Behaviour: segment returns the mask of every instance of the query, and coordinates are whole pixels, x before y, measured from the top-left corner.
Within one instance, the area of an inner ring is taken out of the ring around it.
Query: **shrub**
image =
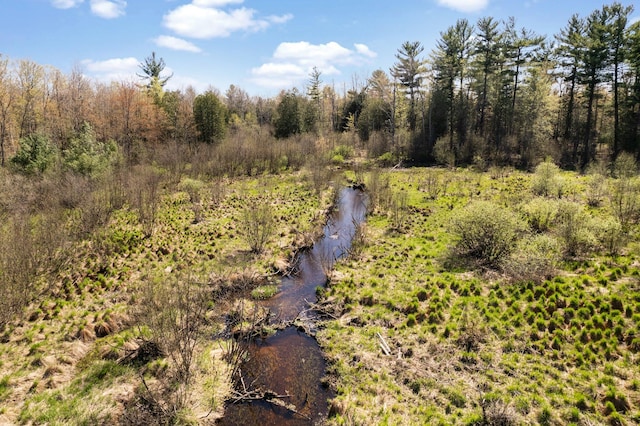
[[[483,400],[481,405],[483,413],[481,424],[488,425],[499,425],[508,426],[517,424],[517,417],[514,409],[499,399],[495,400]]]
[[[597,245],[597,241],[592,231],[593,226],[591,218],[578,203],[568,201],[560,203],[556,221],[556,232],[564,244],[564,248],[566,256],[574,256],[588,253]]]
[[[627,236],[620,221],[613,217],[607,217],[596,222],[594,228],[601,246],[605,249],[608,254],[614,255],[618,254],[621,248],[623,248],[627,240]]]
[[[610,181],[610,186],[609,190],[610,196],[610,205],[615,215],[625,229],[631,224],[636,222],[640,213],[640,180],[634,177],[623,177]]]
[[[10,159],[11,163],[19,170],[25,173],[30,174],[44,173],[48,169],[54,164],[56,156],[56,151],[54,147],[46,136],[37,134],[32,134],[19,140],[19,146],[15,156]]]
[[[558,213],[558,202],[539,197],[533,199],[522,207],[525,218],[533,231],[540,232],[545,232],[550,229]]]
[[[636,161],[633,155],[627,152],[622,152],[624,153],[619,154],[613,164],[613,173],[614,177],[619,178],[630,178],[638,174],[638,166]]]
[[[560,251],[560,245],[556,239],[547,235],[542,234],[521,239],[515,249],[503,263],[503,269],[515,282],[525,282],[529,281],[539,283],[551,277],[555,269],[557,256]]]
[[[278,291],[278,287],[275,285],[264,285],[256,288],[251,291],[251,298],[259,300],[265,300],[270,298],[274,296]]]
[[[148,395],[155,400],[165,399],[171,410],[179,411],[186,406],[193,385],[196,348],[203,335],[209,301],[209,297],[202,279],[191,276],[174,275],[166,279],[147,280],[140,290],[141,302],[137,309],[136,318],[139,325],[148,329],[150,335],[149,342],[170,358],[173,368],[173,373],[164,384],[165,390],[157,395]],[[148,393],[153,392],[147,388]]]
[[[534,175],[531,182],[532,190],[534,194],[544,196],[554,196],[561,197],[564,189],[564,183],[562,178],[560,175],[560,170],[558,166],[554,164],[551,160],[547,159],[536,167]]]
[[[272,236],[275,232],[273,207],[267,202],[260,202],[256,200],[250,200],[242,213],[239,224],[242,233],[252,252],[257,253],[261,253]]]
[[[333,158],[338,157],[342,159],[342,161],[350,159],[353,155],[353,150],[350,146],[344,145],[339,145],[332,149],[329,154],[329,158]]]
[[[401,231],[403,228],[407,220],[409,215],[408,206],[408,198],[406,192],[399,192],[394,194],[390,201],[388,206],[389,210],[388,214],[389,214],[391,221],[391,225],[394,230]]]
[[[587,191],[586,194],[588,206],[597,207],[601,204],[607,193],[607,181],[606,177],[602,174],[598,173],[594,173],[589,176]]]
[[[382,167],[389,167],[393,165],[396,161],[394,155],[390,152],[386,152],[377,157],[376,162]]]
[[[436,171],[430,170],[427,174],[425,179],[423,185],[422,189],[426,192],[428,198],[434,200],[441,194],[446,192],[446,182],[442,178],[441,174]]]
[[[371,211],[384,210],[391,204],[390,200],[394,197],[390,185],[390,178],[388,174],[382,174],[379,168],[374,168],[370,173],[366,182],[367,193],[369,196],[369,208]]]
[[[191,203],[199,203],[201,200],[201,194],[204,184],[202,181],[190,178],[184,178],[179,185],[180,189],[186,192],[189,196]]]
[[[451,167],[455,166],[455,162],[456,158],[455,154],[451,147],[448,137],[440,137],[436,142],[433,150],[436,161],[440,164],[445,165]]]
[[[76,137],[70,139],[68,146],[63,152],[63,164],[73,172],[87,176],[98,174],[106,170],[117,158],[118,151],[116,142],[112,140],[106,143],[96,140],[95,133],[89,124],[86,123]]]
[[[452,218],[449,228],[455,239],[454,248],[455,253],[464,257],[478,261],[482,266],[496,267],[512,252],[516,245],[520,233],[524,228],[523,223],[514,212],[491,202],[483,201],[477,201],[470,204],[463,210],[458,211]]]

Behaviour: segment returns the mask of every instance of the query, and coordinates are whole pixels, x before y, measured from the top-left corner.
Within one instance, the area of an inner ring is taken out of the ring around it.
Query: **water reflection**
[[[218,424],[225,425],[302,425],[321,424],[327,415],[329,399],[333,396],[331,391],[320,384],[325,372],[325,362],[319,347],[314,339],[298,331],[292,326],[267,338],[252,341],[248,348],[249,360],[242,365],[242,379],[248,388],[269,391],[284,397],[274,398],[269,402],[262,400],[247,403],[229,404],[225,411],[225,416]],[[323,237],[310,249],[300,254],[296,275],[283,278],[280,285],[280,291],[275,297],[260,303],[271,310],[277,320],[290,321],[298,317],[299,313],[308,307],[308,302],[316,302],[316,287],[326,285],[327,273],[337,260],[348,253],[357,225],[365,219],[367,203],[366,193],[358,189],[346,188],[341,191],[336,208],[332,212],[324,228]]]

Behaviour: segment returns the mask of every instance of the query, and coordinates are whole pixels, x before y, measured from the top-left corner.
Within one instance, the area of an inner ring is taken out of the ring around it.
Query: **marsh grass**
[[[125,170],[113,173],[123,185],[114,188],[95,186],[101,193],[88,202],[80,191],[86,184],[65,187],[80,192],[65,194],[65,206],[83,210],[89,203],[102,202],[110,206],[108,221],[94,220],[96,229],[75,230],[83,216],[75,213],[47,216],[40,213],[32,223],[28,212],[38,205],[60,205],[57,198],[48,199],[25,187],[33,183],[2,183],[16,188],[6,192],[2,208],[6,218],[20,217],[27,220],[15,224],[15,232],[0,232],[3,241],[0,259],[15,269],[2,268],[4,278],[11,270],[25,278],[14,283],[29,283],[34,286],[15,286],[18,305],[3,311],[8,321],[0,345],[0,374],[3,412],[1,421],[59,424],[103,424],[129,420],[136,424],[163,412],[149,407],[136,413],[139,397],[161,401],[165,410],[179,402],[169,391],[183,393],[179,418],[191,421],[198,418],[212,420],[222,413],[225,389],[229,389],[229,371],[217,343],[213,349],[195,339],[195,346],[184,345],[183,349],[192,348],[190,390],[181,385],[172,386],[182,362],[179,355],[172,359],[170,351],[140,363],[126,364],[122,374],[112,380],[108,374],[100,385],[84,387],[69,384],[75,379],[82,380],[94,365],[104,362],[115,363],[142,337],[151,338],[150,329],[138,322],[134,312],[145,300],[140,291],[149,283],[176,285],[175,279],[193,274],[202,278],[200,283],[211,297],[205,303],[202,315],[208,335],[216,335],[225,325],[216,310],[224,297],[235,294],[238,286],[248,291],[265,282],[264,277],[270,274],[275,257],[284,255],[294,246],[299,233],[312,233],[329,200],[317,197],[302,173],[233,179],[188,174],[177,179],[157,168],[143,166],[137,175]],[[235,221],[245,208],[244,195],[267,198],[273,207],[274,228],[278,231],[266,244],[263,254],[251,255]],[[194,203],[202,206],[200,222],[194,221]],[[149,393],[141,383],[140,374],[146,371]],[[22,192],[22,197],[10,203],[14,191]],[[58,354],[56,364],[50,364],[50,354]],[[5,221],[3,230],[9,230],[13,221]],[[24,319],[14,319],[23,307]],[[9,293],[3,293],[3,303],[9,300]],[[58,222],[71,216],[72,222]],[[17,262],[18,254],[26,263]],[[138,191],[150,179],[152,183]]]
[[[450,184],[434,200],[421,184],[435,171],[415,169],[388,173],[390,188],[407,192],[408,216],[402,233],[387,231],[395,226],[386,211],[374,210],[367,220],[369,242],[356,262],[339,263],[327,297],[343,315],[317,334],[329,360],[330,381],[334,382],[338,393],[331,405],[337,409],[329,424],[359,423],[525,424],[529,423],[556,424],[566,422],[633,423],[638,407],[629,401],[639,394],[634,384],[640,373],[633,361],[640,347],[635,304],[631,309],[635,271],[632,238],[606,242],[617,237],[616,226],[611,225],[611,234],[594,229],[608,229],[607,221],[615,217],[605,202],[595,207],[586,194],[587,178],[562,172],[562,192],[551,188],[547,197],[533,198],[531,176],[511,170],[497,177],[480,179],[464,171],[438,171]],[[507,209],[516,216],[526,211],[524,227],[510,240],[510,251],[490,268],[474,262],[447,267],[452,246],[458,243],[448,226],[472,201],[492,205],[481,216],[499,217],[499,209]],[[381,351],[375,332],[384,336],[395,356],[389,357]],[[526,205],[531,202],[545,207],[534,211]],[[623,393],[630,408],[618,399]],[[566,202],[573,214],[564,213]],[[616,256],[609,255],[615,245]]]
[[[253,299],[262,300],[268,299],[274,296],[278,291],[278,287],[275,285],[263,285],[256,288],[251,291],[251,296]]]

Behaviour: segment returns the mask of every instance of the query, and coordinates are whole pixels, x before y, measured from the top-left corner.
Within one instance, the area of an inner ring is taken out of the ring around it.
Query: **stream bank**
[[[334,394],[322,381],[325,374],[325,361],[321,350],[314,338],[301,331],[315,329],[316,314],[307,307],[316,301],[316,288],[326,286],[328,274],[337,260],[347,255],[358,225],[365,220],[367,205],[367,196],[360,187],[349,187],[341,190],[336,204],[330,213],[321,238],[309,248],[301,251],[296,258],[295,272],[281,279],[278,292],[274,297],[257,303],[270,311],[271,321],[286,323],[302,321],[305,327],[288,327],[266,338],[254,338],[247,343],[248,360],[240,366],[239,388],[248,396],[254,390],[260,390],[258,399],[247,398],[227,405],[224,418],[220,420],[219,425],[306,425],[322,423],[328,413],[328,401]]]

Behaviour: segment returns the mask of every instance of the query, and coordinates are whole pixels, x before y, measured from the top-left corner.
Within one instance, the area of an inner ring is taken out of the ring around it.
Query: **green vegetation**
[[[390,76],[380,69],[341,95],[321,82],[321,73],[314,67],[307,92],[286,90],[274,99],[252,98],[238,87],[198,94],[192,88],[165,92],[164,61],[153,54],[141,65],[143,83],[90,84],[77,70],[67,76],[27,60],[11,61],[0,56],[0,398],[0,424],[199,423],[219,418],[245,353],[239,337],[273,331],[258,301],[277,294],[280,275],[293,271],[296,251],[313,244],[341,185],[365,185],[370,197],[368,223],[358,226],[349,255],[332,270],[322,261],[329,285],[315,289],[323,320],[313,327],[329,362],[325,383],[335,391],[328,421],[332,424],[631,424],[640,422],[640,299],[638,295],[640,198],[638,108],[640,69],[640,23],[626,22],[633,10],[614,3],[593,11],[587,18],[573,17],[557,36],[554,50],[532,31],[485,16],[474,26],[462,19],[445,31],[427,62],[421,41],[402,43]],[[423,163],[448,167],[402,168]]]
[[[330,424],[368,423],[517,424],[533,423],[548,424],[589,422],[615,424],[633,423],[640,409],[633,401],[640,395],[635,387],[640,371],[635,360],[639,346],[634,344],[640,318],[633,291],[638,273],[634,238],[621,245],[614,256],[594,228],[616,215],[610,203],[589,207],[585,191],[589,179],[572,173],[556,171],[566,187],[559,200],[557,190],[544,199],[533,183],[537,176],[505,169],[499,178],[467,170],[414,169],[385,173],[375,178],[389,182],[389,191],[405,191],[410,214],[403,229],[398,230],[384,208],[377,207],[368,218],[368,242],[357,258],[339,264],[323,300],[343,314],[336,321],[328,321],[317,337],[329,359],[329,376],[337,391]],[[434,196],[428,196],[424,182],[433,182],[434,173],[449,184]],[[488,234],[469,232],[481,224]],[[501,253],[500,261],[491,261],[491,253]],[[455,262],[458,257],[472,258],[472,262]],[[381,347],[383,339],[390,350],[388,355]],[[636,236],[637,223],[628,228]],[[461,246],[463,237],[470,242]]]
[[[308,244],[334,195],[326,186],[317,192],[311,173],[290,171],[285,174],[232,179],[186,174],[175,181],[167,169],[140,165],[130,173],[105,170],[106,174],[82,177],[66,176],[79,186],[70,186],[72,193],[39,192],[53,208],[47,215],[38,212],[29,219],[30,204],[12,205],[6,197],[9,214],[15,208],[23,217],[8,215],[0,258],[3,263],[2,275],[6,281],[2,320],[4,327],[0,349],[0,397],[3,407],[0,418],[6,422],[95,424],[115,421],[123,415],[134,423],[149,418],[188,422],[220,416],[230,388],[230,369],[219,347],[225,341],[209,343],[203,338],[222,331],[232,294],[250,294],[261,299],[276,294],[278,277],[272,271],[285,271],[296,247]],[[240,219],[247,213],[246,200],[257,200],[268,205],[272,230],[261,241],[260,254],[250,250]],[[56,182],[56,174],[42,177],[33,187],[21,180],[21,186],[9,187],[19,175],[3,175],[7,196],[19,191],[23,195]],[[96,219],[91,226],[83,219],[98,213],[107,219]],[[39,263],[32,263],[29,256],[38,253]],[[57,231],[65,233],[65,238],[57,239]],[[60,202],[58,196],[73,202]]]
[[[268,299],[274,296],[278,291],[278,287],[275,285],[264,285],[256,288],[251,291],[251,297],[259,300]]]

